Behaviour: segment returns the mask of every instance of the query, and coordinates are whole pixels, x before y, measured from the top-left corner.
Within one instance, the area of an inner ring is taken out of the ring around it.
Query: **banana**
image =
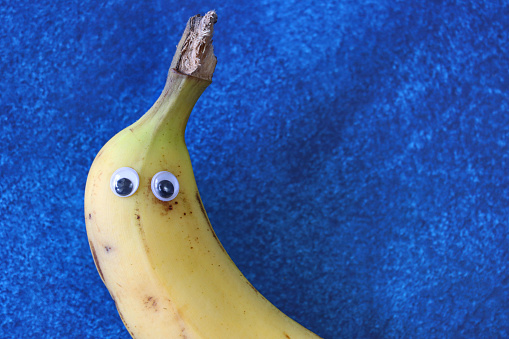
[[[136,122],[117,134],[102,147],[89,170],[85,192],[85,219],[90,248],[98,273],[111,295],[124,325],[133,338],[319,338],[316,335],[285,315],[260,294],[237,268],[219,241],[210,223],[199,194],[184,137],[187,120],[196,102],[210,83],[216,62],[211,42],[213,26],[217,19],[216,13],[212,11],[203,16],[195,16],[190,19],[172,62],[164,90],[153,106]]]

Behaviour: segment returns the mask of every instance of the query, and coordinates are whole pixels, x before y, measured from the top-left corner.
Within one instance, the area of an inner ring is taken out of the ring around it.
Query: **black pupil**
[[[128,195],[132,192],[133,188],[133,184],[132,181],[126,178],[122,178],[117,181],[115,185],[115,190],[119,195],[124,196]]]
[[[172,183],[168,180],[163,180],[158,183],[157,188],[162,198],[168,198],[172,196],[174,192],[174,187]]]

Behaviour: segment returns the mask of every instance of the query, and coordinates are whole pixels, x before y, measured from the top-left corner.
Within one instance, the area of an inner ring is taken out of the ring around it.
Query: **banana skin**
[[[152,108],[137,121],[114,136],[98,153],[89,171],[85,192],[85,215],[87,235],[94,262],[101,278],[111,295],[124,325],[133,338],[319,338],[316,335],[285,315],[260,294],[243,275],[230,258],[214,232],[200,197],[184,137],[187,122],[194,105],[211,81],[207,79],[185,74],[171,67],[163,92]],[[162,186],[154,187],[154,178],[163,172],[175,179],[161,180]],[[127,171],[126,178],[114,175],[119,170]]]

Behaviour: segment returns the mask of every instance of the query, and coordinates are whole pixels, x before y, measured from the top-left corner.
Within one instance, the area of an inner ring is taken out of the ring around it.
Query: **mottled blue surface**
[[[505,338],[509,337],[509,7],[507,1],[320,1],[316,0],[246,1],[28,1],[0,1],[0,215],[0,338],[129,338],[97,273],[87,243],[83,213],[83,195],[88,168],[102,145],[114,134],[136,120],[157,98],[187,18],[215,7],[219,16],[214,44],[218,61],[213,83],[205,92],[192,113],[186,136],[204,204],[221,241],[241,270],[270,301],[301,323],[325,338]]]

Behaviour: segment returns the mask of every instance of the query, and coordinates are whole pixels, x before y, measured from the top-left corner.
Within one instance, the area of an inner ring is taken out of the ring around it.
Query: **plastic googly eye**
[[[116,195],[120,197],[128,197],[135,193],[139,186],[139,178],[138,174],[134,169],[127,167],[123,167],[116,170],[113,174],[110,180],[110,185],[112,192]]]
[[[178,195],[179,189],[179,184],[178,180],[172,173],[165,171],[161,171],[154,175],[151,181],[151,188],[153,193],[159,200],[164,201],[170,201],[174,199]]]

